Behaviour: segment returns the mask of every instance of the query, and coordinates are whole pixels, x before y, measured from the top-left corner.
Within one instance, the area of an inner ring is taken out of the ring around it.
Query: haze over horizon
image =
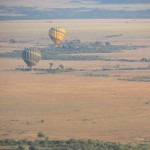
[[[56,0],[44,0],[44,2],[39,0],[25,0],[27,1],[21,0],[6,0],[4,1],[0,0],[0,20],[32,20],[39,19],[37,20],[44,19],[91,19],[112,18],[150,18],[150,1],[148,0],[127,0],[123,1],[117,0],[60,0],[62,1]]]

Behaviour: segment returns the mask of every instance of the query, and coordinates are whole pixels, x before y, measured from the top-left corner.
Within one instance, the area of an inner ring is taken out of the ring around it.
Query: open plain
[[[37,139],[37,132],[42,132],[50,139],[98,139],[104,141],[111,141],[125,143],[150,143],[150,80],[136,80],[130,81],[127,79],[136,79],[145,77],[149,79],[150,75],[150,62],[146,62],[140,61],[136,62],[116,61],[100,61],[96,60],[92,61],[42,60],[37,64],[36,68],[49,68],[49,62],[53,62],[55,66],[62,64],[68,68],[70,67],[79,70],[74,72],[55,74],[46,73],[44,74],[31,71],[15,71],[15,68],[25,66],[25,63],[20,58],[16,59],[8,58],[0,58],[0,139],[12,138],[23,139]],[[82,41],[107,41],[117,45],[137,45],[145,47],[134,50],[128,50],[110,53],[97,53],[96,55],[117,59],[141,60],[143,58],[150,59],[150,20],[132,20],[119,19],[113,20],[98,19],[94,20],[60,20],[28,21],[6,21],[0,22],[0,53],[9,52],[16,50],[22,51],[25,47],[47,47],[51,42],[48,36],[48,31],[51,26],[63,26],[66,30],[66,40],[79,39]],[[91,73],[93,69],[100,71],[101,76],[86,76],[82,74],[81,69],[86,69],[86,71]],[[113,66],[118,66],[122,68],[146,68],[148,69],[118,70]],[[18,43],[10,43],[10,39],[15,39]],[[104,71],[100,68],[111,68],[111,70]]]

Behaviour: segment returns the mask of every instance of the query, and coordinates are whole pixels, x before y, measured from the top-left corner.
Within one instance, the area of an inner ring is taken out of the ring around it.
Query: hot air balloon
[[[63,39],[64,39],[65,33],[65,29],[64,29],[60,27],[52,27],[49,31],[49,36],[54,43],[55,43],[55,45],[59,46]]]
[[[23,49],[22,56],[22,57],[24,61],[30,68],[32,71],[32,67],[36,65],[39,61],[41,58],[41,52],[39,50],[29,49],[25,49],[24,51]]]

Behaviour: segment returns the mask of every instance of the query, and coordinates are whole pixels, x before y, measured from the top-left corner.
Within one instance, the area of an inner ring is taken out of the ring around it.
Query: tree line
[[[69,41],[65,41],[60,47],[56,47],[53,45],[52,44],[45,48],[39,48],[42,54],[42,59],[45,60],[100,60],[113,61],[113,60],[108,58],[104,58],[100,56],[92,55],[91,56],[87,55],[79,55],[80,54],[93,53],[91,54],[104,53],[110,53],[118,51],[127,50],[135,50],[138,48],[144,47],[143,46],[127,45],[113,45],[109,42],[108,41],[104,42],[99,41],[91,42],[82,42],[78,39],[75,40]],[[21,58],[22,54],[22,51],[20,50],[16,50],[12,52],[0,53],[0,57],[9,58]],[[149,59],[145,58],[144,57],[141,61],[145,62],[150,61]],[[131,61],[129,60],[119,60],[122,61]],[[13,42],[15,41],[11,39],[12,43]],[[72,54],[74,55],[69,55]],[[76,55],[77,53],[78,55]]]

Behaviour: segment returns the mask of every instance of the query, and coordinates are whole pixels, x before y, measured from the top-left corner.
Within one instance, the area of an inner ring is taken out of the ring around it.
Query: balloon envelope
[[[26,64],[30,67],[34,66],[38,63],[41,58],[41,52],[38,50],[29,49],[25,49],[22,53],[22,57]]]
[[[56,44],[54,45],[60,45],[60,44],[64,38],[65,36],[65,29],[63,28],[58,27],[54,27],[50,29],[49,32],[49,36],[54,43]]]

